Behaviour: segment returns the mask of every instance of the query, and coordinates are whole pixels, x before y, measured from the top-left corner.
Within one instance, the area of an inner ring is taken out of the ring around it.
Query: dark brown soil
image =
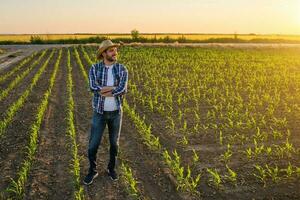
[[[91,93],[87,89],[85,80],[83,78],[82,74],[78,65],[73,51],[71,51],[71,64],[73,68],[74,91],[75,111],[75,117],[77,137],[77,142],[79,146],[79,155],[82,159],[80,163],[81,175],[81,180],[87,175],[89,166],[88,157],[87,159],[88,141],[92,116],[92,107],[91,102],[92,98]],[[106,166],[108,162],[109,151],[108,150],[108,137],[107,128],[102,139],[102,142],[99,148],[97,158],[97,167],[99,175],[94,181],[92,185],[84,186],[85,193],[86,199],[127,199],[126,194],[123,187],[121,187],[119,182],[112,182],[105,172]],[[82,61],[84,60],[82,56]]]
[[[50,54],[50,51],[48,51],[40,61],[39,64],[34,67],[24,78],[24,79],[17,84],[14,89],[13,88],[5,98],[1,100],[0,109],[1,110],[5,110],[14,102],[19,98],[28,87],[31,83],[34,76],[45,61],[46,61]],[[31,64],[22,67],[23,70],[18,71],[15,75],[13,75],[0,84],[0,86],[1,90],[7,88],[12,81],[19,75],[21,75],[24,69],[31,66],[32,62],[29,63]],[[37,57],[33,58],[35,59],[39,58]],[[34,89],[33,92],[35,92]]]
[[[26,199],[72,199],[73,194],[72,177],[70,165],[72,161],[71,155],[68,149],[68,144],[70,144],[70,139],[67,135],[66,125],[67,125],[66,117],[67,107],[67,95],[66,86],[67,82],[66,78],[67,70],[66,59],[62,59],[58,70],[56,79],[49,102],[47,110],[45,114],[42,126],[40,130],[38,148],[36,155],[36,159],[33,164],[26,188]],[[63,50],[62,58],[66,57],[66,49]]]
[[[51,59],[47,68],[39,80],[33,92],[29,95],[24,107],[19,111],[16,114],[13,120],[7,128],[5,132],[0,141],[0,175],[1,179],[0,184],[1,191],[8,187],[11,178],[15,178],[23,160],[25,157],[27,151],[25,147],[28,145],[29,139],[29,133],[31,125],[35,119],[35,115],[37,108],[41,101],[42,96],[48,87],[48,81],[53,71],[54,64],[58,54],[56,52]],[[4,112],[2,112],[1,120],[4,118]],[[39,68],[43,63],[42,61],[39,65]]]
[[[135,104],[137,113],[141,116],[146,115],[145,122],[148,124],[152,124],[152,134],[159,137],[162,145],[167,148],[171,153],[175,148],[181,157],[183,166],[187,167],[187,165],[191,166],[194,177],[199,173],[203,174],[198,189],[204,199],[300,199],[300,190],[299,181],[295,178],[282,180],[281,184],[276,184],[269,180],[265,189],[262,183],[257,180],[253,175],[255,171],[253,165],[259,163],[266,163],[266,159],[268,164],[277,163],[281,163],[277,159],[264,157],[255,159],[250,161],[240,154],[233,154],[231,161],[227,164],[240,176],[242,176],[238,182],[238,186],[233,185],[229,181],[224,179],[220,188],[217,188],[211,184],[208,184],[210,177],[206,171],[206,168],[214,168],[221,169],[221,174],[225,174],[228,173],[224,162],[220,161],[220,154],[226,151],[226,148],[221,146],[215,142],[215,139],[209,135],[203,135],[201,139],[197,136],[189,138],[194,145],[190,146],[190,145],[185,146],[180,144],[176,144],[177,136],[175,135],[168,134],[168,130],[165,127],[166,122],[159,113],[152,112],[136,103]],[[193,164],[192,155],[192,149],[195,148],[200,158],[198,162]],[[239,150],[246,149],[248,145],[238,146],[233,147]],[[130,96],[126,96],[129,104],[133,105],[133,103]],[[286,162],[282,162],[281,167],[286,167]],[[300,161],[293,161],[294,164]]]
[[[22,61],[26,59],[26,57],[21,60],[6,68],[5,69],[1,69],[0,72],[0,76],[3,75],[12,70],[16,67],[18,67],[18,66]],[[16,71],[16,73],[18,73],[22,70],[21,69],[27,69],[25,68],[31,65],[29,64],[32,64],[41,54],[41,52],[40,52],[36,54],[30,61],[23,65],[20,69]],[[2,64],[2,59],[1,62]]]
[[[99,175],[90,186],[83,185],[82,181],[88,171],[89,164],[87,154],[92,115],[92,98],[75,57],[71,46],[71,61],[74,90],[76,139],[78,146],[78,154],[80,158],[80,178],[84,191],[85,199],[91,200],[98,199],[131,199],[122,180],[120,164],[124,162],[131,168],[139,190],[144,199],[162,200],[177,199],[290,199],[300,199],[300,184],[298,179],[284,179],[280,184],[276,184],[269,180],[266,188],[253,177],[253,164],[269,158],[258,158],[253,161],[249,161],[239,155],[233,155],[229,165],[241,176],[236,187],[228,181],[223,182],[221,187],[217,188],[208,183],[209,176],[205,168],[216,168],[221,170],[221,174],[226,174],[225,164],[219,160],[219,155],[227,149],[217,144],[215,136],[204,134],[190,138],[190,144],[186,146],[177,143],[180,135],[171,135],[165,127],[166,122],[160,114],[151,112],[142,106],[137,104],[136,111],[141,116],[145,115],[145,122],[152,125],[152,133],[160,138],[160,143],[171,153],[175,148],[182,158],[183,166],[191,165],[193,176],[203,173],[197,190],[201,193],[201,197],[191,196],[176,190],[176,178],[170,173],[170,169],[165,165],[159,152],[149,150],[143,141],[135,126],[127,114],[123,112],[123,119],[120,140],[120,151],[116,167],[121,177],[118,182],[110,180],[105,171],[109,158],[109,151],[108,132],[106,128],[97,156],[97,167]],[[72,155],[70,151],[70,139],[66,133],[67,123],[66,119],[67,97],[67,49],[64,49],[56,80],[43,121],[39,134],[38,149],[25,186],[25,199],[73,199],[74,192],[73,177],[71,171]],[[58,50],[50,61],[46,71],[42,75],[36,86],[23,107],[18,112],[0,140],[0,191],[3,192],[7,188],[11,178],[15,179],[23,161],[26,156],[26,148],[29,138],[29,129],[35,118],[36,111],[49,84],[49,80],[58,56]],[[5,110],[18,98],[29,84],[37,70],[44,62],[49,55],[50,50],[41,61],[17,87],[0,103],[1,119],[3,119]],[[85,59],[79,47],[78,52],[87,73],[90,66]],[[192,164],[192,149],[196,149],[200,158],[199,162]],[[133,102],[129,94],[125,96],[131,107]],[[1,88],[6,87],[12,79],[12,77],[4,82]],[[241,147],[237,145],[232,147],[240,151]],[[27,68],[31,64],[27,64],[22,69]],[[299,160],[292,160],[293,164]],[[21,69],[17,74],[22,73]]]

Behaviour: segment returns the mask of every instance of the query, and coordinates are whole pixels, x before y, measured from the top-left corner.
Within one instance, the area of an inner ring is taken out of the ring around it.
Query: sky
[[[300,34],[300,0],[105,0],[0,0],[0,34],[6,34],[11,33],[15,34],[62,33],[130,33],[131,30],[136,29],[141,33],[226,33],[231,34],[235,32],[241,34],[253,33],[260,34]]]

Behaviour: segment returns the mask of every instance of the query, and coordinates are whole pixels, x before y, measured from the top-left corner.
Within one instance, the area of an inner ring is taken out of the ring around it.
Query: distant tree
[[[131,35],[133,40],[137,40],[139,37],[139,31],[137,29],[133,29],[131,32]]]
[[[171,36],[166,35],[168,36],[166,36],[163,38],[163,42],[168,43],[170,43],[172,41],[170,37]]]
[[[36,35],[32,35],[30,38],[30,42],[33,44],[43,44],[44,42],[42,38],[38,35],[34,36]]]
[[[187,41],[187,39],[184,35],[183,33],[179,38],[178,36],[178,42],[183,43]]]
[[[234,35],[234,39],[237,40],[238,39],[238,35],[235,31]]]

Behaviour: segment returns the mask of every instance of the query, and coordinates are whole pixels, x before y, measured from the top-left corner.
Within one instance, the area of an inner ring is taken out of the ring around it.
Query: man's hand
[[[113,96],[111,92],[114,88],[115,90],[115,87],[113,86],[106,86],[102,88],[100,92],[100,95],[107,97],[112,97]]]
[[[102,96],[107,97],[113,97],[113,95],[111,91],[110,91],[108,92],[107,92],[103,94],[102,95]]]

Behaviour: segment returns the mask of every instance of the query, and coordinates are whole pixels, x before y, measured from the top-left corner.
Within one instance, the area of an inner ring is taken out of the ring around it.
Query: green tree
[[[131,32],[132,39],[137,40],[139,37],[139,31],[137,29],[133,29]]]

